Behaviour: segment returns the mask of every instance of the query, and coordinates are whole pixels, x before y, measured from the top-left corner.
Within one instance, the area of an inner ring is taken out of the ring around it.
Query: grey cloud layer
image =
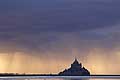
[[[119,0],[113,0],[115,1],[109,0],[13,0],[9,1],[1,0],[0,3],[0,13],[1,11],[0,18],[0,42],[5,44],[7,46],[8,42],[10,45],[14,43],[14,46],[19,46],[19,48],[21,48],[31,50],[50,50],[58,49],[55,47],[58,47],[59,51],[64,51],[64,47],[68,47],[70,46],[75,47],[81,48],[80,44],[84,45],[86,49],[89,46],[86,44],[91,42],[91,45],[96,46],[98,46],[102,44],[100,43],[105,43],[102,47],[105,45],[109,45],[110,43],[114,43],[112,39],[107,43],[106,43],[109,38],[109,32],[111,32],[110,28],[115,27],[115,29],[119,27],[120,26],[115,26],[113,25],[119,24],[120,18],[120,9],[119,11],[120,5],[119,6],[120,2]],[[100,33],[102,31],[105,33]],[[67,44],[68,46],[64,46]],[[98,30],[101,29],[103,30]],[[114,36],[116,35],[111,35]],[[78,45],[76,44],[79,43]]]

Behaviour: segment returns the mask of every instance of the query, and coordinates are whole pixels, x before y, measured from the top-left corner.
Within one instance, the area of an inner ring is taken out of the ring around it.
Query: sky
[[[90,74],[120,74],[120,32],[120,0],[0,0],[0,73],[39,73],[43,74],[50,73],[57,73],[69,67],[72,62],[73,62],[75,57],[92,73]]]

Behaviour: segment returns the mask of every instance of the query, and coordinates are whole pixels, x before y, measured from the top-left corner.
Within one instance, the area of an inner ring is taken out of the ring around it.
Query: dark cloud
[[[14,32],[12,31],[24,32],[31,31],[29,32],[50,31],[71,32],[85,30],[108,27],[109,29],[111,25],[114,25],[119,22],[120,18],[119,2],[118,0],[112,1],[113,2],[107,0],[103,1],[95,0],[87,1],[89,0],[82,1],[84,0],[77,1],[79,0],[72,1],[74,0],[67,1],[69,0],[63,1],[63,0],[41,1],[36,0],[36,1],[31,0],[29,1],[22,1],[24,0],[18,1],[13,0],[11,1],[5,1],[1,2],[2,6],[0,11],[4,13],[0,15],[2,16],[1,17],[0,24],[2,28],[1,28],[0,29],[2,31],[6,31],[8,30]],[[8,28],[3,28],[4,27],[5,27],[8,26]],[[7,12],[4,12],[5,11]]]
[[[63,57],[67,59],[73,57],[74,55],[78,55],[83,59],[88,55],[89,55],[90,51],[96,48],[103,49],[104,53],[99,53],[97,54],[102,54],[107,53],[106,55],[110,54],[114,54],[109,50],[113,50],[119,49],[120,36],[119,35],[120,30],[119,26],[120,16],[120,1],[118,0],[65,0],[1,0],[0,3],[0,52],[3,53],[11,53],[22,52],[28,54],[34,54],[38,56],[39,55],[45,58],[47,57],[48,58],[53,56],[56,58],[61,58]]]

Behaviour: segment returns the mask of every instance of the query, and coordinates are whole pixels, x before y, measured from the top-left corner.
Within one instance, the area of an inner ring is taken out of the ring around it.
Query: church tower
[[[79,61],[75,58],[74,62],[71,64],[71,68],[82,68],[82,64],[78,62]]]

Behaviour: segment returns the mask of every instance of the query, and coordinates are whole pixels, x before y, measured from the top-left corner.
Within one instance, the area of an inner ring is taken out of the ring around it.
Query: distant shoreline
[[[49,78],[53,79],[55,78],[62,79],[120,79],[120,75],[97,75],[83,76],[66,76],[52,75],[0,75],[0,79],[51,79]]]
[[[63,75],[53,74],[16,74],[18,73],[14,74],[12,73],[8,74],[10,73],[6,73],[4,74],[0,74],[0,78],[2,75],[2,77],[7,76],[61,76]],[[118,75],[90,75],[91,77],[95,76],[99,76],[97,77],[102,76],[120,76],[120,74]],[[64,75],[67,76],[72,76],[70,75]],[[76,76],[78,75],[73,75]]]

